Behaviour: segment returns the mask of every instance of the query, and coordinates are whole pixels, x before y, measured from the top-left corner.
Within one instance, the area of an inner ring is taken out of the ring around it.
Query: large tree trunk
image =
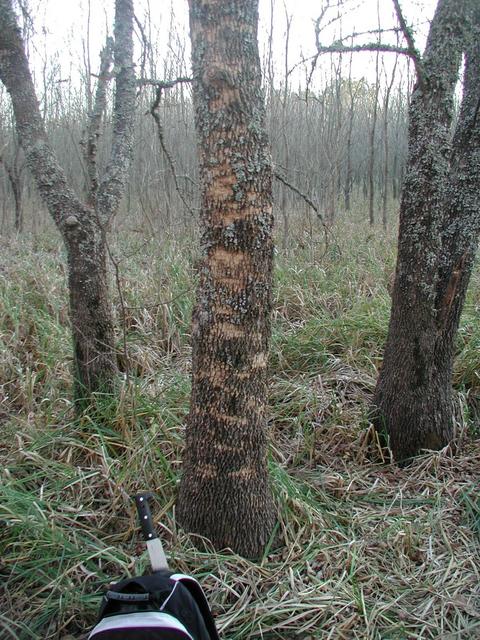
[[[190,0],[190,20],[194,77],[194,97],[196,125],[200,151],[200,171],[202,183],[203,262],[193,319],[192,338],[193,346],[191,407],[187,428],[183,470],[178,499],[177,516],[187,530],[210,538],[217,548],[229,547],[247,557],[259,556],[269,537],[275,520],[275,511],[268,480],[266,454],[266,373],[270,325],[273,247],[272,234],[272,167],[265,130],[265,119],[257,41],[258,0]]]
[[[480,82],[478,48],[470,48],[464,84],[464,98],[453,144],[451,138],[453,95],[462,55],[468,40],[467,25],[471,24],[470,0],[440,0],[431,27],[423,62],[423,73],[414,91],[409,113],[409,154],[401,204],[398,254],[390,323],[383,364],[375,392],[376,422],[378,430],[386,430],[396,460],[405,460],[424,449],[439,449],[451,441],[453,432],[451,384],[455,337],[478,237],[479,139],[478,107],[480,96]]]
[[[115,47],[116,85],[114,115],[114,131],[111,156],[105,174],[88,206],[81,203],[67,183],[66,176],[57,161],[47,138],[22,41],[10,0],[0,0],[0,77],[11,97],[18,137],[40,194],[64,240],[67,252],[70,310],[74,348],[75,395],[77,399],[84,398],[97,391],[109,391],[113,387],[117,370],[112,313],[108,295],[105,230],[117,209],[126,184],[131,152],[135,89],[132,56],[133,7],[132,0],[117,0],[115,15]]]

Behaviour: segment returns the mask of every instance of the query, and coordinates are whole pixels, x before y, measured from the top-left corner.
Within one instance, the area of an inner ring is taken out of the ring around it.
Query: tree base
[[[405,463],[425,450],[439,450],[448,445],[453,438],[453,407],[450,390],[436,390],[427,394],[426,389],[407,390],[399,384],[393,389],[385,389],[385,382],[380,378],[374,397],[371,419],[378,433],[391,450],[395,460],[400,463]]]
[[[266,478],[259,483],[253,479],[244,481],[225,476],[219,476],[214,479],[202,479],[201,474],[187,472],[182,478],[177,503],[177,518],[182,527],[189,533],[196,534],[209,539],[216,549],[229,549],[246,558],[255,559],[261,556],[271,536],[276,520],[276,510],[272,495]]]

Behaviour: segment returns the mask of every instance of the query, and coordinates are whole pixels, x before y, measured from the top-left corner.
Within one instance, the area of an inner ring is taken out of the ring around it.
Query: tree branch
[[[410,57],[413,61],[419,82],[423,82],[424,72],[420,53],[416,49],[412,32],[406,23],[400,5],[399,0],[392,0],[394,4],[396,16],[399,23],[399,28],[370,30],[360,33],[353,33],[348,36],[349,40],[362,35],[372,34],[376,33],[379,37],[379,41],[360,44],[353,44],[345,45],[343,41],[347,38],[341,38],[337,40],[329,45],[323,45],[320,41],[321,23],[329,7],[329,2],[323,7],[321,15],[315,20],[315,36],[317,52],[317,56],[326,53],[370,52],[379,52],[400,54]],[[400,30],[404,36],[407,43],[407,47],[403,47],[396,44],[381,43],[380,38],[381,33],[397,32]],[[310,80],[316,65],[317,58],[314,58],[310,75]],[[335,18],[328,23],[329,24],[334,22],[339,18]]]
[[[172,88],[178,84],[187,83],[191,83],[193,78],[185,77],[179,77],[175,79],[168,81],[160,81],[162,80],[144,78],[137,80],[137,86],[154,86],[161,89],[168,89]]]
[[[163,126],[160,117],[158,109],[161,101],[162,93],[163,88],[171,88],[180,81],[191,81],[186,79],[178,79],[176,80],[157,84],[156,97],[149,112],[153,117],[155,121],[157,129],[157,133],[160,145],[169,165],[173,178],[176,190],[182,202],[191,215],[194,215],[195,211],[194,210],[187,201],[179,184],[174,161],[165,143]]]
[[[88,201],[91,206],[95,206],[95,202],[98,189],[97,149],[100,132],[102,116],[106,107],[106,98],[108,82],[111,78],[110,70],[113,60],[113,38],[107,37],[106,43],[100,55],[100,67],[92,112],[89,115],[89,123],[86,134],[86,139],[81,143],[84,148],[84,155],[87,167],[88,185],[87,193]]]
[[[409,55],[413,61],[419,83],[423,85],[425,74],[422,61],[421,56],[415,45],[413,34],[411,28],[406,23],[400,4],[399,0],[392,0],[399,25],[408,46]]]
[[[327,53],[363,52],[361,51],[372,52],[386,52],[406,55],[412,57],[411,51],[407,48],[396,45],[382,44],[384,43],[377,42],[354,45],[344,45],[341,41],[337,41],[329,45],[317,45],[318,54]]]
[[[284,175],[278,171],[279,170],[274,169],[274,177],[280,182],[303,199],[315,212],[324,227],[327,227],[323,216],[320,212],[318,206],[313,202],[309,196],[305,194],[299,189],[288,181]]]
[[[97,210],[102,224],[107,226],[110,219],[116,212],[123,195],[131,162],[136,94],[136,83],[133,64],[133,5],[132,0],[117,0],[115,7],[114,51],[115,88],[113,142],[109,162],[98,188],[97,199]]]
[[[284,175],[275,168],[273,171],[273,176],[280,182],[305,201],[307,205],[313,209],[324,230],[325,242],[325,252],[327,251],[329,246],[328,239],[330,233],[332,236],[338,247],[338,243],[332,231],[325,222],[325,220],[318,207],[307,194],[303,193],[300,189],[288,181]]]

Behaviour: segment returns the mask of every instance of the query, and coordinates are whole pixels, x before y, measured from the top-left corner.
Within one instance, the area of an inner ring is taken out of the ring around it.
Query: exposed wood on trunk
[[[272,234],[272,166],[265,130],[265,120],[257,40],[258,0],[235,0],[227,3],[216,0],[190,0],[190,18],[194,80],[194,100],[200,155],[200,173],[202,185],[203,262],[193,319],[192,337],[193,347],[191,408],[187,428],[183,472],[178,499],[177,516],[187,530],[210,538],[217,548],[228,547],[245,556],[259,556],[269,538],[275,519],[273,503],[268,481],[266,457],[266,370],[270,328],[273,247]]]

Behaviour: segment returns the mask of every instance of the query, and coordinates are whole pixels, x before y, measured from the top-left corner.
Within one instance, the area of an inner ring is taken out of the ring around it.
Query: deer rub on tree
[[[202,262],[192,325],[192,395],[177,508],[177,518],[187,531],[206,537],[218,548],[229,548],[246,557],[259,557],[269,539],[275,522],[275,508],[268,480],[266,448],[266,408],[267,368],[272,300],[273,226],[272,203],[272,164],[265,128],[265,114],[257,40],[258,0],[191,0],[189,4],[192,45],[193,93],[202,193]]]

